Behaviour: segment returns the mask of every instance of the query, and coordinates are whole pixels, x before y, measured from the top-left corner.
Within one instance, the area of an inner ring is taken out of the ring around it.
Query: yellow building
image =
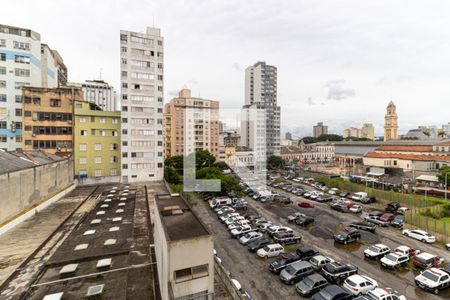
[[[72,152],[73,134],[73,101],[83,99],[83,94],[81,89],[73,87],[43,88],[34,87],[22,87],[23,113],[22,117],[23,123],[23,135],[22,142],[24,151],[41,150],[51,153],[67,154]]]
[[[120,112],[103,111],[100,107],[93,103],[82,101],[75,101],[74,116],[74,160],[75,176],[81,179],[93,179],[97,181],[103,179],[106,181],[116,181],[120,180],[120,130],[121,126],[120,121]]]
[[[396,107],[392,100],[387,107],[387,110],[385,115],[384,136],[384,141],[386,141],[394,139],[398,139],[398,116],[396,112]]]

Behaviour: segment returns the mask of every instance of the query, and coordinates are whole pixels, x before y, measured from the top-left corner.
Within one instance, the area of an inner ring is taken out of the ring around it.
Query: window
[[[79,162],[81,164],[86,164],[87,162],[87,158],[85,157],[80,157]]]
[[[99,123],[100,123],[104,124],[105,122],[105,118],[104,117],[100,117],[99,119]]]
[[[82,109],[82,104],[80,103],[76,103],[76,107],[75,105],[76,109]]]
[[[15,109],[15,116],[22,116],[22,109]]]
[[[6,53],[0,53],[0,61],[6,61]]]
[[[127,64],[127,60],[123,58],[121,60],[123,65],[126,65]]]
[[[4,39],[0,39],[0,47],[6,47],[6,40]]]
[[[5,94],[0,94],[0,102],[6,102],[7,98],[7,95]]]
[[[14,40],[13,45],[15,49],[30,50],[30,44],[25,42],[21,42],[15,41]]]
[[[106,132],[103,130],[99,130],[99,135],[105,137],[106,136]]]
[[[94,123],[95,121],[95,116],[91,116],[91,122]]]
[[[127,71],[122,71],[121,73],[122,77],[126,77],[127,75]]]
[[[30,58],[26,56],[19,55],[15,55],[15,63],[29,64],[30,62]]]
[[[158,46],[162,46],[163,45],[163,41],[162,40],[158,40]]]
[[[120,40],[126,42],[127,42],[127,35],[125,34],[121,34],[120,36]]]
[[[114,143],[111,143],[110,145],[110,149],[111,151],[118,150],[118,144]]]
[[[31,83],[23,82],[15,82],[15,89],[17,90],[21,90],[23,86],[29,86],[30,84]],[[0,83],[0,88],[1,86],[1,81]]]
[[[122,88],[126,88],[124,89],[128,88],[128,84],[126,83],[122,83]]]
[[[0,142],[5,143],[7,142],[7,136],[5,135],[0,135]]]
[[[91,129],[91,135],[94,136],[95,136],[95,129]]]
[[[50,106],[53,107],[61,107],[61,100],[59,99],[50,99]]]
[[[128,164],[122,164],[122,169],[128,169]]]
[[[36,105],[40,105],[41,103],[41,99],[38,97],[33,97],[32,100],[33,104]]]
[[[110,159],[110,163],[114,163],[118,162],[118,158],[115,156],[111,156]]]
[[[123,158],[127,158],[128,157],[128,153],[127,152],[123,152],[122,155]]]
[[[111,169],[110,172],[111,177],[112,176],[116,176],[117,174],[117,169]]]
[[[88,134],[87,135],[87,130],[81,130],[80,133],[81,136],[87,136]]]
[[[85,143],[81,143],[80,146],[80,151],[87,151],[87,144]]]
[[[204,265],[196,266],[195,267],[178,270],[174,272],[175,281],[178,282],[186,281],[191,280],[197,278],[204,277],[209,275],[208,267],[208,263]]]
[[[121,52],[126,53],[127,52],[127,48],[125,47],[121,47]]]
[[[102,145],[97,143],[95,145],[95,150],[98,151],[102,150]]]
[[[86,122],[86,118],[84,117],[80,117],[79,119],[80,123],[85,123]]]
[[[5,75],[6,73],[6,67],[0,67],[0,75]]]
[[[99,157],[95,157],[95,162],[96,164],[100,164],[102,161],[102,157],[98,156]]]
[[[111,124],[118,124],[119,122],[119,118],[112,118],[111,122],[113,123]]]
[[[150,80],[154,80],[155,77],[154,74],[145,73],[133,72],[131,74],[131,78],[140,79]]]
[[[127,129],[122,129],[122,135],[127,135]]]
[[[7,87],[6,82],[7,81],[1,81],[0,79],[0,88],[6,88]]]
[[[102,170],[95,170],[95,177],[101,177],[102,175]]]
[[[30,77],[30,70],[26,69],[22,69],[16,68],[15,71],[15,76],[22,77]]]
[[[7,122],[5,121],[0,121],[0,129],[7,129]]]
[[[18,103],[22,103],[22,96],[20,95],[15,95],[15,102]]]

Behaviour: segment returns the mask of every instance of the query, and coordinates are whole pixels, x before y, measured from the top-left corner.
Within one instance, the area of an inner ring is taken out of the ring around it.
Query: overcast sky
[[[189,87],[194,95],[219,100],[222,107],[239,108],[244,102],[244,68],[261,59],[278,67],[278,97],[281,108],[283,133],[287,129],[299,135],[311,134],[314,122],[325,121],[331,132],[340,133],[347,126],[361,126],[363,122],[373,122],[377,134],[382,134],[385,108],[391,99],[396,103],[399,116],[400,132],[419,125],[441,125],[450,121],[450,0],[404,1],[380,0],[372,1],[234,0],[161,0],[157,1],[123,0],[15,0],[2,3],[0,23],[27,28],[40,32],[42,41],[61,53],[69,70],[69,81],[101,78],[119,88],[119,30],[145,31],[147,25],[161,28],[165,41],[165,101],[169,100],[180,88]]]

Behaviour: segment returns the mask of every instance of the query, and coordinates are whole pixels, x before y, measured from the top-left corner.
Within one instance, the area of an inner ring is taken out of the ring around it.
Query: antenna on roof
[[[100,68],[99,73],[99,80],[102,80],[102,68]]]
[[[155,27],[155,17],[153,13],[153,27]]]

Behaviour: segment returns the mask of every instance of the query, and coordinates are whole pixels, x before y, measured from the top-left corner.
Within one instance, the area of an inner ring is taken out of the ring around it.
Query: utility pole
[[[448,172],[446,173],[445,174],[445,187],[444,185],[445,191],[445,199],[447,202],[448,197],[447,199],[448,186],[447,175],[450,173]]]

